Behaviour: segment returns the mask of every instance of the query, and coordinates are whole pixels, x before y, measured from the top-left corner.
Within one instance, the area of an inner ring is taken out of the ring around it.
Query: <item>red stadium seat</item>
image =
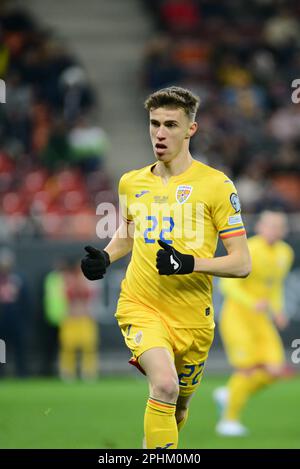
[[[27,212],[27,203],[26,199],[19,194],[15,192],[8,192],[3,196],[2,203],[3,210],[4,214],[8,215],[17,214],[26,214]]]
[[[67,192],[61,196],[59,200],[63,206],[66,213],[77,213],[86,206],[87,201],[87,197],[84,191],[73,190],[68,192]]]
[[[24,188],[27,192],[31,192],[33,193],[37,192],[42,191],[45,185],[48,176],[46,171],[42,169],[38,169],[40,170],[35,170],[28,173],[25,178],[24,184]]]
[[[39,212],[43,212],[42,213],[47,211],[52,201],[50,193],[44,190],[40,191],[39,191],[34,194],[31,200],[31,207]]]
[[[72,169],[65,169],[57,174],[56,178],[58,186],[58,190],[61,192],[76,191],[81,190],[84,186],[84,182],[82,177],[79,171]]]

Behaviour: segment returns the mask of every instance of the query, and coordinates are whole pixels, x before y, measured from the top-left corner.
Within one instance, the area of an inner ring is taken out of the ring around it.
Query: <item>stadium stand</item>
[[[115,199],[110,180],[105,167],[105,159],[108,137],[102,128],[96,124],[93,117],[96,105],[96,97],[87,79],[85,71],[76,58],[68,52],[63,43],[50,31],[44,29],[26,10],[3,8],[0,12],[0,75],[6,82],[6,103],[0,109],[0,191],[2,226],[1,232],[3,240],[26,235],[50,238],[65,237],[71,233],[76,238],[82,239],[94,232],[95,218],[95,201],[104,190],[108,200],[114,203]],[[85,223],[79,222],[78,218],[84,216]]]
[[[201,97],[202,103],[198,117],[200,130],[193,142],[193,152],[203,161],[224,171],[235,180],[243,205],[243,212],[254,213],[266,207],[279,207],[289,212],[297,212],[300,208],[300,141],[299,137],[300,123],[300,107],[291,101],[292,81],[300,75],[300,9],[298,1],[269,1],[255,0],[250,2],[193,0],[144,0],[144,4],[153,17],[156,30],[145,49],[142,79],[145,89],[149,91],[172,84],[177,84],[191,88]]]

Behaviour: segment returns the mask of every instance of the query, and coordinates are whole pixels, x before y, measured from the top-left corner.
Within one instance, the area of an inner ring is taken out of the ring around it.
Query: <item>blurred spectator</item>
[[[151,91],[157,89],[167,86],[171,84],[176,84],[183,76],[181,68],[174,60],[171,41],[166,36],[158,36],[149,42],[145,52],[144,67],[143,79],[144,83]]]
[[[42,162],[45,167],[51,170],[58,170],[72,163],[72,152],[68,140],[67,136],[67,132],[65,122],[61,119],[56,119],[53,123],[48,139],[46,144],[40,153],[40,157]]]
[[[33,155],[38,155],[43,152],[46,148],[51,134],[51,127],[52,125],[51,120],[51,116],[49,107],[43,102],[36,102],[31,109],[32,117],[31,150]]]
[[[296,18],[289,6],[283,4],[280,5],[277,13],[269,19],[265,23],[263,32],[267,43],[274,47],[279,48],[288,47],[291,43],[295,43],[298,47],[300,44],[300,23],[297,17]]]
[[[291,104],[285,108],[281,108],[273,114],[269,122],[269,127],[271,135],[278,140],[283,142],[292,141],[299,138],[300,130],[300,107],[294,104]]]
[[[236,184],[237,190],[242,201],[244,201],[243,206],[243,211],[250,212],[255,212],[255,208],[259,200],[263,199],[265,187],[264,186],[265,184],[263,174],[263,168],[260,168],[258,164],[253,163],[253,164],[248,166],[240,177],[237,179]]]
[[[71,124],[74,123],[79,116],[91,109],[95,99],[88,84],[86,75],[83,69],[78,66],[72,66],[63,71],[60,77],[60,88],[62,103],[63,114],[66,121]]]
[[[24,151],[28,152],[30,148],[31,119],[30,115],[30,111],[32,104],[32,91],[30,87],[22,82],[22,78],[19,72],[13,71],[6,76],[6,100],[5,111],[8,122],[13,122],[14,125],[9,126],[9,135],[6,136],[21,143]]]
[[[7,349],[6,364],[0,367],[0,377],[5,374],[7,367],[9,370],[14,362],[14,374],[18,377],[25,377],[27,374],[27,364],[26,347],[27,333],[29,329],[30,316],[29,311],[28,290],[24,278],[14,270],[15,258],[14,254],[10,249],[2,247],[0,250],[0,338],[5,341]]]
[[[85,173],[98,170],[103,164],[108,142],[107,137],[104,131],[101,127],[91,124],[86,117],[81,116],[69,133],[68,139],[73,158],[73,162],[79,165],[79,166]]]

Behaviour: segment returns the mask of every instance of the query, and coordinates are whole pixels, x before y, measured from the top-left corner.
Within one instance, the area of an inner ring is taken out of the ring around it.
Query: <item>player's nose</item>
[[[166,138],[165,132],[163,128],[161,127],[157,130],[156,137],[158,140],[162,140]]]

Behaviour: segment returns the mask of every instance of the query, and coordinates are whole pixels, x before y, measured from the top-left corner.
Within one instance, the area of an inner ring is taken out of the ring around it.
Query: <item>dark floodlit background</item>
[[[47,313],[45,290],[47,275],[75,262],[80,258],[87,243],[104,247],[108,240],[97,238],[96,227],[101,218],[95,209],[103,202],[111,202],[118,214],[117,181],[124,172],[144,166],[154,161],[148,133],[147,115],[143,108],[143,100],[151,91],[173,84],[189,88],[200,96],[199,131],[190,144],[194,158],[223,171],[234,180],[239,192],[248,233],[252,235],[257,213],[266,208],[281,209],[288,214],[290,225],[289,241],[296,251],[295,263],[287,281],[286,298],[290,325],[283,333],[288,363],[292,365],[292,342],[300,336],[300,105],[292,102],[292,81],[300,77],[300,5],[298,1],[253,0],[249,1],[223,0],[44,0],[5,1],[0,2],[0,77],[6,83],[6,103],[0,104],[0,262],[10,264],[21,292],[11,311],[10,335],[6,345],[6,364],[0,364],[1,376],[38,378],[58,375],[58,341],[59,321]],[[111,267],[107,276],[95,289],[90,307],[100,333],[99,358],[99,381],[104,387],[108,376],[128,375],[135,380],[138,373],[127,365],[128,354],[113,316],[127,260],[122,260]],[[207,366],[207,376],[229,373],[217,329],[216,338]],[[5,306],[8,293],[0,282],[0,338]],[[216,283],[215,302],[217,319],[222,299]],[[109,440],[101,443],[104,447],[123,446]],[[12,435],[6,446],[19,445]]]

